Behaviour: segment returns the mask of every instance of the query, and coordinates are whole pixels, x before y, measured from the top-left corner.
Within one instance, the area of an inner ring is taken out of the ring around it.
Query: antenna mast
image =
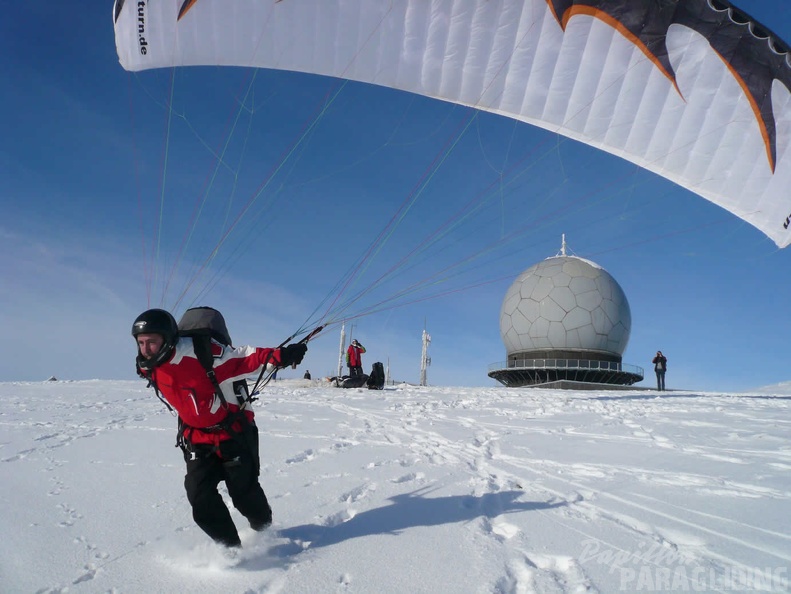
[[[421,359],[420,386],[427,386],[427,367],[431,364],[431,360],[428,354],[428,346],[431,342],[431,338],[424,327],[422,335],[422,355]]]

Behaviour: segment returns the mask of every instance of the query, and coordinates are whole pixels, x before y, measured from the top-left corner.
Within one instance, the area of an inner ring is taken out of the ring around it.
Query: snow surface
[[[261,434],[262,483],[274,509],[275,523],[269,533],[254,533],[234,510],[244,546],[236,557],[214,544],[193,523],[183,489],[183,459],[174,445],[175,420],[141,381],[0,383],[0,459],[3,511],[0,521],[0,592],[103,592],[314,593],[331,592],[456,593],[726,591],[789,591],[791,558],[791,400],[788,395],[633,391],[626,392],[395,386],[382,391],[332,389],[322,381],[289,380],[266,387],[256,407]]]

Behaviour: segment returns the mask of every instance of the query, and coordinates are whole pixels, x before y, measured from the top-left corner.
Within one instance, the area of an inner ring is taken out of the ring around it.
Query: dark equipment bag
[[[221,344],[232,348],[232,342],[223,315],[214,308],[204,306],[191,308],[186,311],[178,323],[179,336],[192,338],[194,351],[197,358],[206,372],[207,376],[214,386],[215,391],[222,402],[227,403],[214,374],[214,357],[211,350],[211,339],[215,340]],[[241,404],[251,400],[246,380],[241,380],[234,383],[233,390]]]
[[[384,365],[380,362],[375,362],[373,364],[371,373],[367,381],[367,387],[370,389],[382,390],[384,386],[385,380]]]
[[[220,312],[212,307],[196,307],[187,309],[178,323],[179,335],[192,338],[205,336],[213,339],[226,346],[232,346],[232,342],[224,318]]]
[[[192,338],[195,355],[207,373],[210,379],[214,384],[219,395],[222,399],[222,393],[214,378],[214,359],[211,349],[211,338],[224,345],[231,347],[232,343],[223,315],[216,309],[204,306],[191,308],[185,311],[178,324],[179,336]]]

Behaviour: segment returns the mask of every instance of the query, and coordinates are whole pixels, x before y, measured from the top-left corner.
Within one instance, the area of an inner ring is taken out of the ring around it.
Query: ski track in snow
[[[233,592],[311,591],[319,574],[335,585],[329,591],[370,591],[369,584],[344,567],[344,550],[367,539],[386,544],[413,532],[451,534],[448,527],[463,526],[462,552],[491,559],[474,590],[499,593],[546,592],[579,593],[611,590],[623,568],[693,565],[716,573],[791,565],[790,524],[757,523],[756,503],[791,501],[791,481],[776,479],[791,469],[790,423],[777,414],[777,406],[788,413],[788,401],[679,394],[659,399],[642,395],[456,388],[364,390],[267,388],[256,411],[262,429],[262,482],[275,511],[275,526],[264,535],[251,532],[236,513],[245,548],[234,557],[207,541],[192,523],[180,483],[183,467],[171,451],[174,421],[152,395],[133,382],[60,382],[53,384],[0,384],[0,394],[9,405],[1,416],[0,467],[4,484],[19,485],[10,505],[26,522],[21,539],[57,550],[57,579],[28,584],[34,592],[144,591],[151,583],[144,571],[139,584],[112,583],[116,569],[151,559],[174,580],[196,577],[210,589],[225,583]],[[162,518],[162,529],[154,533],[138,529],[135,514]],[[91,508],[96,489],[106,489],[114,504],[102,514]],[[390,584],[387,591],[431,591],[427,583]],[[154,500],[146,499],[145,481],[165,483]],[[101,484],[101,476],[119,477],[132,475],[128,485]],[[727,504],[735,513],[719,513],[711,498]],[[324,569],[320,561],[334,554],[341,560]],[[101,392],[111,386],[113,400],[101,401]],[[25,512],[25,502],[44,512],[38,515]],[[15,480],[19,467],[37,469]],[[768,588],[780,592],[787,582]],[[132,447],[118,449],[119,439]]]

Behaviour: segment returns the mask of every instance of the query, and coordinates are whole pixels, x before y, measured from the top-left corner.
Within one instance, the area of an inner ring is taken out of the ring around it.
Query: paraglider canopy
[[[428,3],[423,0],[394,0],[385,4],[365,0],[280,2],[201,0],[152,3],[116,1],[113,13],[119,59],[126,70],[193,65],[240,65],[315,73],[391,87],[504,115],[568,136],[619,156],[667,178],[750,222],[783,248],[791,242],[791,156],[789,152],[791,71],[788,46],[763,26],[725,0],[681,0],[659,3],[654,0],[455,0]]]

